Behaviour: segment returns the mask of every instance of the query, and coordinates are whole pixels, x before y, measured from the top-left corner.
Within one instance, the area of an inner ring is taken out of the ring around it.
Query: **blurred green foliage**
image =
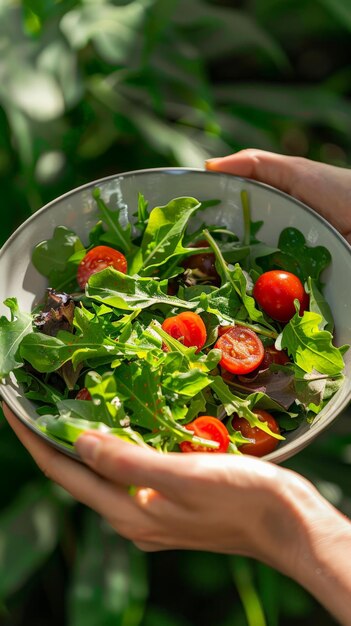
[[[67,190],[104,175],[137,168],[180,165],[202,168],[204,159],[248,147],[268,149],[344,165],[351,161],[351,69],[349,65],[351,20],[351,6],[348,0],[185,0],[56,0],[0,0],[0,139],[1,235],[2,242],[30,213]],[[0,416],[0,623],[4,626],[42,625],[63,626],[145,626],[230,625],[269,626],[315,623],[329,625],[334,623],[303,589],[271,569],[247,559],[191,552],[145,555],[113,533],[95,514],[72,502],[70,498],[45,480]],[[346,413],[329,432],[287,464],[312,480],[326,497],[347,514],[351,514],[351,437]]]

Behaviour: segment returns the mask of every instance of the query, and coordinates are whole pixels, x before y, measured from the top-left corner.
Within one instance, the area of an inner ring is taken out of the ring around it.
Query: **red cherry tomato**
[[[220,285],[220,278],[215,266],[215,255],[211,252],[207,253],[201,253],[190,256],[183,261],[182,266],[186,269],[197,269],[204,275],[204,279],[216,285]],[[192,245],[191,247],[209,247],[209,243],[205,240],[201,240]]]
[[[243,444],[239,446],[239,451],[243,453],[261,457],[273,451],[278,445],[279,441],[267,433],[261,430],[257,427],[251,427],[247,420],[236,415],[232,420],[232,426],[236,431],[240,431],[243,436],[252,440],[252,443]],[[280,429],[274,417],[266,411],[261,409],[255,409],[254,412],[262,422],[267,422],[270,429],[276,434],[280,434]]]
[[[177,315],[166,319],[162,324],[163,330],[176,339],[188,347],[197,347],[198,352],[205,344],[207,336],[205,324],[199,315],[193,312],[187,311]]]
[[[182,452],[210,452],[225,453],[228,448],[230,440],[228,431],[224,424],[218,419],[212,416],[201,416],[185,426],[189,430],[194,432],[194,434],[205,439],[208,439],[219,443],[219,447],[215,449],[209,448],[186,441],[179,444]]]
[[[253,295],[256,301],[259,305],[272,319],[282,322],[287,322],[294,316],[295,312],[294,300],[297,299],[300,303],[300,314],[303,313],[304,307],[308,306],[308,300],[303,286],[299,278],[292,273],[280,270],[272,270],[262,274],[255,283],[253,290]]]
[[[77,275],[77,281],[81,289],[84,289],[87,282],[91,275],[96,273],[110,266],[123,273],[127,273],[127,261],[124,255],[119,251],[107,246],[98,246],[89,250],[78,266]]]
[[[90,393],[86,387],[82,387],[78,392],[75,398],[75,399],[80,400],[92,400],[92,397]]]
[[[217,341],[214,347],[222,351],[222,356],[220,362],[221,366],[233,374],[245,374],[250,372],[257,368],[263,360],[264,354],[264,346],[256,333],[248,328],[241,326],[229,327],[229,329]]]

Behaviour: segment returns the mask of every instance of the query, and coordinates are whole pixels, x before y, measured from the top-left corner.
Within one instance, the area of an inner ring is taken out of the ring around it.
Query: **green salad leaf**
[[[123,428],[109,427],[100,420],[96,421],[91,421],[86,419],[68,415],[63,415],[58,418],[50,415],[46,415],[39,418],[36,423],[41,430],[54,438],[54,439],[72,444],[74,444],[80,435],[87,430],[95,430],[113,435],[126,441],[140,445],[145,447],[146,445],[141,435],[136,432],[132,429],[127,427]]]
[[[253,394],[247,398],[244,399],[238,396],[234,395],[224,381],[220,376],[216,376],[211,384],[213,390],[223,405],[228,416],[235,414],[246,419],[249,423],[251,427],[257,427],[277,439],[284,439],[282,436],[272,432],[269,427],[265,422],[261,422],[257,416],[252,410],[255,402],[259,399],[262,400],[262,395]]]
[[[150,275],[155,268],[163,264],[173,257],[181,255],[187,252],[187,249],[183,247],[182,242],[186,227],[191,216],[200,208],[201,204],[197,199],[188,197],[172,199],[167,205],[153,208],[150,214],[140,247],[136,253],[131,263],[130,272],[132,274],[138,273],[142,276]]]
[[[34,249],[32,255],[32,262],[36,269],[44,276],[48,278],[49,286],[57,290],[66,290],[67,292],[75,290],[77,285],[76,277],[78,264],[85,255],[85,249],[79,237],[71,230],[63,226],[59,226],[55,228],[52,238],[41,242]]]
[[[334,376],[329,376],[314,370],[308,373],[295,366],[295,373],[294,384],[296,396],[296,400],[304,406],[307,411],[311,411],[315,413],[319,412],[330,398],[343,384],[344,378],[343,374],[338,374]]]
[[[222,280],[222,287],[226,287],[226,292],[229,300],[233,300],[236,296],[239,296],[239,301],[242,305],[240,309],[236,311],[236,318],[244,320],[248,319],[270,329],[270,330],[275,331],[274,327],[267,320],[261,310],[257,308],[254,298],[248,292],[248,279],[245,275],[241,267],[238,263],[233,266],[227,264],[224,259],[219,247],[208,231],[204,230],[204,235],[211,247],[216,257],[216,266]]]
[[[11,317],[9,321],[5,316],[0,316],[0,377],[4,377],[9,376],[10,372],[22,366],[22,362],[18,354],[20,345],[25,336],[32,332],[32,316],[26,313],[21,312],[16,298],[8,298],[4,303],[10,310]]]
[[[111,245],[124,253],[124,254],[129,255],[135,248],[131,238],[131,225],[128,221],[124,227],[123,227],[120,220],[120,211],[116,210],[111,210],[104,201],[101,196],[101,192],[99,188],[95,188],[92,194],[98,208],[99,215],[106,229],[100,236],[100,240]]]
[[[309,246],[306,242],[304,235],[297,229],[292,227],[287,227],[281,232],[278,243],[279,250],[271,255],[267,255],[258,260],[258,262],[264,271],[279,268],[289,271],[298,276],[303,283],[310,277],[316,280],[318,286],[320,286],[320,276],[323,271],[331,262],[331,255],[328,249],[323,246]]]
[[[132,311],[134,308],[143,309],[158,304],[163,304],[191,310],[196,307],[196,303],[183,300],[173,296],[169,296],[163,291],[168,283],[150,278],[135,276],[124,274],[110,267],[108,267],[100,272],[91,276],[86,289],[86,295],[90,298],[122,310]]]
[[[322,321],[322,316],[316,312],[305,311],[301,318],[297,312],[294,316],[286,325],[283,330],[276,343],[277,349],[286,349],[288,353],[293,359],[297,366],[304,371],[309,373],[316,370],[322,374],[333,376],[341,373],[344,367],[343,355],[345,348],[337,348],[332,343],[333,338],[330,332],[326,330],[320,330],[320,325]]]
[[[321,321],[319,325],[320,329],[328,331],[332,334],[334,327],[334,322],[332,313],[329,305],[323,295],[321,291],[317,286],[316,281],[309,277],[307,281],[307,291],[309,294],[309,307],[310,311],[319,314],[321,317]]]

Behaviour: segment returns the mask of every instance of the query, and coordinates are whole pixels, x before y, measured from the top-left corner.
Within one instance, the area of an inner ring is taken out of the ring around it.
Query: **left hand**
[[[4,412],[10,424],[46,475],[63,487],[77,499],[96,510],[122,535],[144,550],[183,549],[194,549],[249,556],[262,561],[296,580],[325,605],[342,624],[351,624],[349,561],[351,523],[318,494],[310,483],[294,472],[253,457],[205,453],[175,453],[163,454],[131,444],[111,435],[88,431],[77,440],[76,448],[86,466],[55,450],[24,426],[5,406]],[[133,496],[128,489],[130,484],[137,486]]]
[[[288,483],[299,482],[304,488],[305,480],[289,471],[252,457],[217,454],[191,453],[186,454],[176,453],[163,454],[134,445],[107,434],[87,432],[78,439],[76,448],[86,466],[57,451],[31,432],[4,405],[4,413],[10,424],[44,473],[68,491],[73,497],[96,510],[122,535],[130,539],[143,550],[156,550],[181,548],[213,551],[251,556],[274,565],[277,557],[284,563],[295,562],[294,553],[299,544],[290,540],[288,521],[286,538],[281,516],[288,517],[289,508],[282,494],[289,491]],[[129,491],[129,485],[137,486],[133,496]]]

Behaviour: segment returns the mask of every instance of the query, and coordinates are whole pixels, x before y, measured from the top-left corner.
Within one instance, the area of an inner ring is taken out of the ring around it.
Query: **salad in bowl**
[[[98,429],[160,451],[248,454],[282,460],[304,445],[346,405],[350,392],[345,374],[348,345],[342,317],[334,322],[334,308],[328,297],[329,276],[348,251],[331,227],[300,203],[264,185],[229,176],[188,170],[152,170],[101,180],[59,199],[33,216],[26,228],[22,227],[1,251],[9,269],[12,248],[26,237],[26,268],[20,288],[3,287],[4,314],[0,320],[0,365],[3,397],[22,420],[53,444],[74,456],[74,442],[85,429]],[[43,217],[43,238],[32,226]],[[34,287],[34,298],[22,297]],[[162,188],[155,195],[152,182]],[[255,208],[259,202],[265,207],[264,211]]]

